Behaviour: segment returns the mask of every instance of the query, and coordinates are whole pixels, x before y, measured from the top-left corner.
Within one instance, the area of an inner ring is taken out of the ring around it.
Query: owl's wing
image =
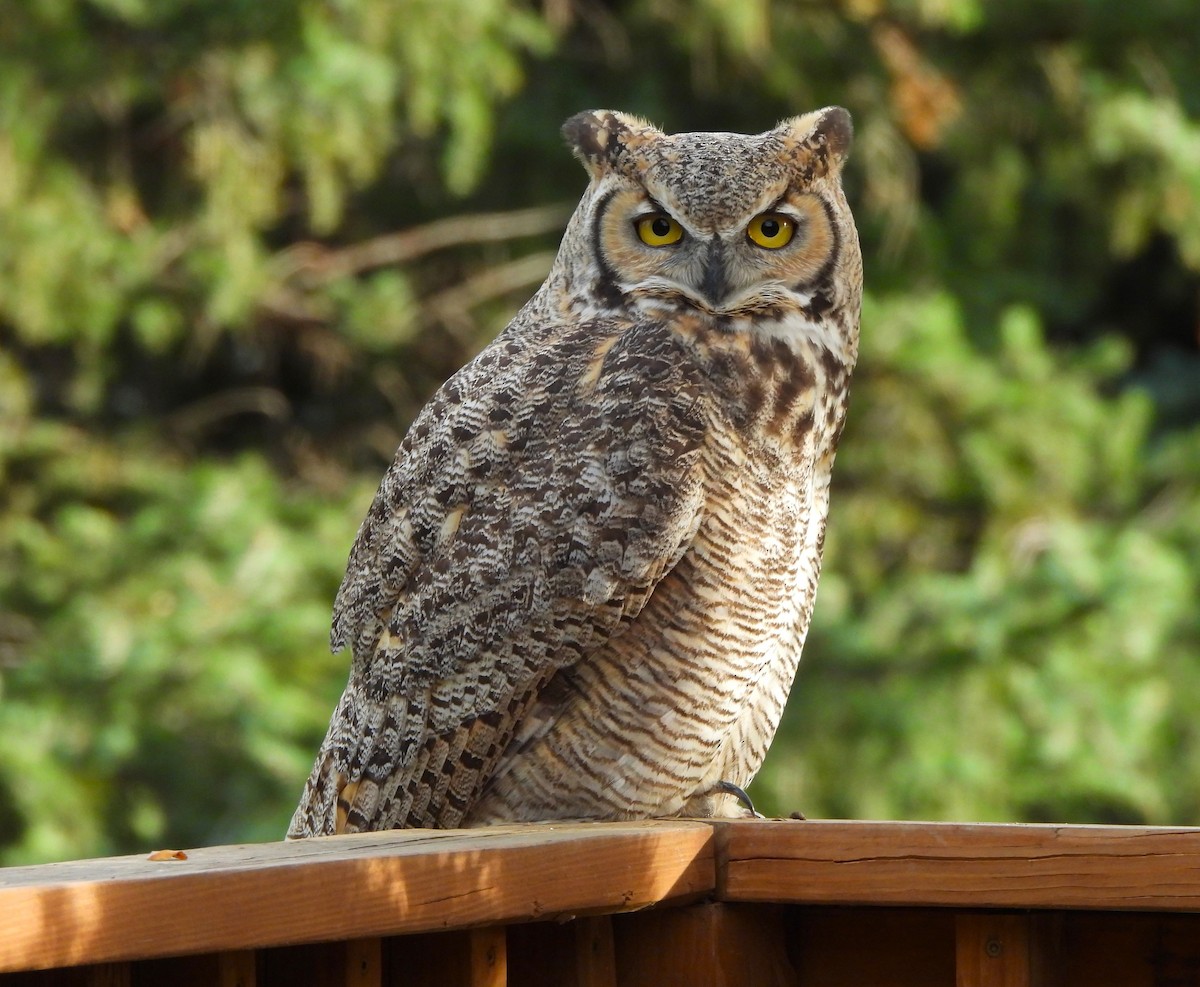
[[[288,836],[413,826],[454,826],[463,818],[536,693],[555,671],[581,660],[637,616],[660,579],[675,566],[696,534],[703,497],[698,461],[706,423],[705,390],[681,340],[663,326],[603,320],[567,328],[532,345],[510,329],[447,383],[414,422],[360,529],[335,606],[332,644],[354,648],[353,669]]]

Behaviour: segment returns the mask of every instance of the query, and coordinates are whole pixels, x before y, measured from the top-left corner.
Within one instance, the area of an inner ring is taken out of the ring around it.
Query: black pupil
[[[665,238],[671,233],[671,225],[669,220],[664,217],[657,217],[652,221],[651,230],[656,237]]]
[[[764,219],[761,224],[761,231],[764,237],[771,239],[777,237],[780,233],[780,225],[778,221],[774,219]]]

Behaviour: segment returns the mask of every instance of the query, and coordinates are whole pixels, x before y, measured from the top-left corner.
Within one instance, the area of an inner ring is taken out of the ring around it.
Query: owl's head
[[[854,351],[861,298],[862,264],[854,223],[841,187],[841,171],[852,141],[851,117],[843,108],[831,107],[795,117],[762,134],[703,133],[665,134],[638,118],[614,111],[585,111],[567,121],[562,131],[593,179],[572,224],[573,275],[590,272],[589,307],[597,311],[636,308],[649,313],[679,312],[681,306],[730,328],[780,335],[806,335],[839,349]],[[576,292],[582,287],[577,276],[571,279]]]

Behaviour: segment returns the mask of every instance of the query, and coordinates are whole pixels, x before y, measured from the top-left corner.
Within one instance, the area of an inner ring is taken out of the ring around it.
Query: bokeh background
[[[633,110],[670,129],[763,131],[785,116],[837,102],[853,111],[858,137],[846,180],[863,235],[868,284],[861,359],[836,477],[826,565],[810,640],[785,723],[753,793],[768,812],[860,817],[1200,824],[1200,18],[1193,0],[540,0],[20,0],[0,15],[0,861],[10,863],[281,836],[349,665],[325,648],[330,606],[355,529],[407,423],[436,386],[498,331],[544,276],[584,174],[557,136],[562,119],[585,107]]]

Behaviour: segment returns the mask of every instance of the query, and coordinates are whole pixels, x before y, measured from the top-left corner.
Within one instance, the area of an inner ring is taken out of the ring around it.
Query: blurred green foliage
[[[820,815],[1200,823],[1200,312],[1200,75],[1193,0],[981,3],[977,0],[625,0],[275,0],[25,0],[0,17],[0,861],[16,862],[280,836],[346,674],[347,659],[324,652],[329,607],[358,521],[406,425],[435,386],[491,337],[545,274],[565,213],[585,178],[558,141],[558,123],[579,108],[608,106],[645,114],[672,129],[763,130],[780,117],[837,101],[854,112],[858,137],[848,178],[869,268],[861,363],[837,471],[826,566],[807,654],[781,735],[754,790],[767,809]]]

